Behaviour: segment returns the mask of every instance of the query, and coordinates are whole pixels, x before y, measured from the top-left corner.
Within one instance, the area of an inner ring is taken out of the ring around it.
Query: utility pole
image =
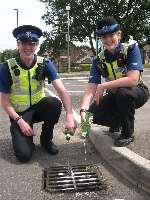
[[[18,26],[18,9],[12,9],[16,11],[17,21],[17,28]]]
[[[68,18],[68,25],[67,38],[68,45],[67,46],[67,51],[68,65],[68,73],[72,72],[71,71],[70,66],[70,14],[69,16],[70,12],[69,14],[70,10],[70,5],[69,5],[65,7],[67,8],[66,9]]]

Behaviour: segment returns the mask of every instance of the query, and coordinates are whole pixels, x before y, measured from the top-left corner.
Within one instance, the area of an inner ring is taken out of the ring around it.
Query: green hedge
[[[86,71],[90,71],[91,67],[92,64],[80,64],[72,63],[71,67],[71,71],[74,72]]]
[[[150,63],[147,63],[145,64],[144,65],[145,68],[150,68]]]
[[[81,64],[79,65],[81,69],[81,71],[90,71],[91,65],[92,64]]]

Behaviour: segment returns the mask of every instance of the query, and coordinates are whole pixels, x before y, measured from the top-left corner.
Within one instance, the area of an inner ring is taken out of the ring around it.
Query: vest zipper
[[[113,65],[114,64],[110,63],[112,72],[115,79],[116,81],[116,75],[114,70]]]
[[[30,104],[30,108],[32,106],[31,95],[31,88],[30,75],[30,71],[28,69],[28,75],[29,87],[29,96]]]

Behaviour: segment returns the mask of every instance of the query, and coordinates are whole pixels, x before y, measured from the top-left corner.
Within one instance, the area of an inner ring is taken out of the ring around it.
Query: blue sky
[[[39,27],[43,30],[51,29],[49,28],[51,27],[46,26],[44,22],[41,18],[42,15],[46,12],[45,5],[45,4],[40,2],[37,0],[3,0],[5,1],[1,2],[0,11],[0,37],[0,51],[2,51],[5,49],[16,48],[16,41],[14,37],[12,35],[12,30],[16,27],[17,21],[17,15],[15,10],[12,10],[17,8],[19,10],[18,14],[19,18],[19,25],[27,24],[31,24]]]

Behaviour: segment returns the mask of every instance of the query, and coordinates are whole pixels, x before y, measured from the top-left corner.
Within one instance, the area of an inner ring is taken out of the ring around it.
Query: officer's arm
[[[57,80],[52,81],[52,83],[54,87],[62,101],[67,114],[71,114],[72,116],[72,106],[71,99],[68,93],[61,80],[59,79],[55,79]]]
[[[18,115],[17,113],[16,113],[9,100],[9,96],[11,92],[11,86],[12,82],[10,72],[9,72],[7,63],[3,63],[1,64],[0,65],[0,84],[1,100],[1,104],[3,108],[9,116],[13,119],[14,119],[19,116]]]
[[[136,86],[139,80],[140,72],[141,71],[135,70],[130,70],[132,71],[128,71],[126,75],[126,77],[120,78],[119,79],[107,82],[105,82],[101,84],[97,87],[99,87],[100,90],[100,88],[107,89],[111,89],[121,87],[131,87]]]
[[[8,93],[1,93],[1,104],[6,113],[14,120],[15,119],[18,117],[20,116],[18,115],[13,107],[10,102],[9,99],[10,94]]]
[[[93,60],[92,67],[91,66],[89,81],[86,89],[83,95],[81,102],[80,108],[83,109],[88,109],[90,104],[92,101],[95,95],[96,89],[97,89],[97,85],[101,83],[101,72],[97,65],[97,59],[94,58]]]
[[[94,98],[97,87],[97,84],[93,83],[88,83],[87,87],[84,93],[82,98],[80,107],[81,109],[85,109],[88,110],[89,108],[89,106],[93,99]]]

